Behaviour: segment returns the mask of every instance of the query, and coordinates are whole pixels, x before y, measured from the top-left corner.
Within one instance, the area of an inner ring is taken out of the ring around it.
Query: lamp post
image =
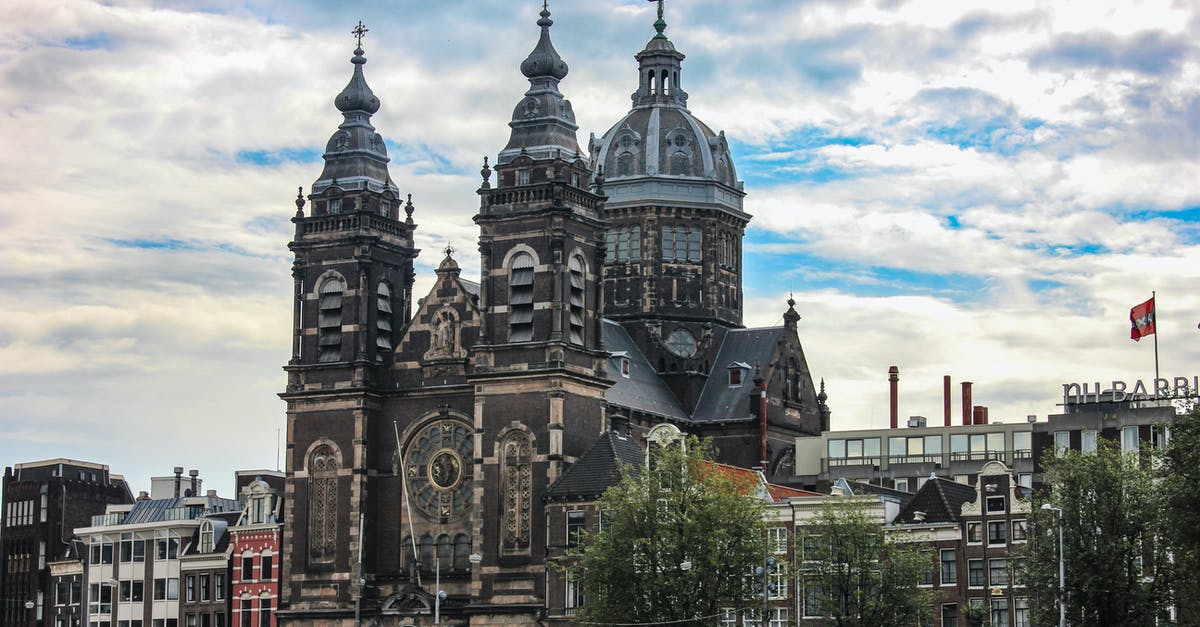
[[[1055,511],[1058,516],[1058,538],[1059,560],[1059,600],[1060,612],[1059,627],[1066,627],[1067,623],[1066,618],[1065,595],[1065,569],[1063,535],[1063,512],[1061,508],[1053,506],[1049,503],[1046,503],[1041,506],[1042,511]]]
[[[768,556],[765,560],[765,566],[756,567],[755,573],[761,578],[759,584],[763,593],[761,623],[763,627],[769,627],[772,611],[770,604],[771,595],[775,592],[775,585],[770,582],[772,576],[778,572],[778,566],[776,560],[773,556]]]
[[[29,612],[29,622],[34,624],[34,618],[33,611],[36,605],[35,601],[31,600],[26,600],[24,606]]]

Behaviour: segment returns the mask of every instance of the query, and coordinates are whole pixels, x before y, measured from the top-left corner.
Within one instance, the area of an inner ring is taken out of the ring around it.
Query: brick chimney
[[[948,375],[944,375],[943,380],[944,414],[944,426],[950,427],[952,422],[951,397],[951,377]]]
[[[890,429],[897,429],[898,425],[898,390],[899,372],[898,367],[893,365],[889,369],[890,409]]]
[[[962,418],[963,424],[968,426],[973,424],[972,415],[972,382],[966,381],[961,383],[962,389]]]

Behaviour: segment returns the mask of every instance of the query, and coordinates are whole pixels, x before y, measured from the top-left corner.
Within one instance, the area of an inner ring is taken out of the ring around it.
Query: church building
[[[280,625],[535,624],[547,611],[548,560],[546,498],[555,483],[619,422],[636,442],[658,424],[712,439],[723,463],[762,468],[767,477],[792,475],[794,437],[828,430],[829,412],[823,390],[818,395],[797,334],[798,315],[790,299],[779,327],[743,327],[742,240],[749,219],[727,140],[691,114],[682,78],[682,55],[668,38],[660,4],[655,32],[630,69],[633,109],[582,151],[573,109],[559,88],[569,69],[550,41],[550,11],[541,10],[537,43],[519,67],[529,86],[513,108],[510,139],[491,164],[485,157],[478,194],[480,273],[464,272],[447,248],[429,293],[413,302],[416,210],[389,175],[387,147],[370,120],[382,105],[365,80],[361,24],[351,80],[333,102],[344,118],[325,146],[323,170],[308,192],[298,194],[293,222],[294,337],[287,375],[286,515],[278,621]]]

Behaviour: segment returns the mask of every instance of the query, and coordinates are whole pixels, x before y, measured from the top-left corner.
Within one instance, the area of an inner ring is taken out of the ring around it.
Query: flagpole
[[[1152,289],[1152,296],[1154,316],[1155,325],[1154,340],[1155,375],[1155,387],[1157,390],[1157,381],[1159,378],[1159,366],[1158,341],[1158,334],[1159,336],[1157,321],[1158,316],[1156,296],[1156,292]]]

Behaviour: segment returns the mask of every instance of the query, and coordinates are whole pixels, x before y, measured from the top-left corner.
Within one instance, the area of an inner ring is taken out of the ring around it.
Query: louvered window
[[[581,346],[584,342],[584,273],[582,260],[577,256],[571,258],[569,265],[569,330],[570,342]]]
[[[510,266],[509,285],[510,289],[509,308],[509,323],[510,341],[516,342],[532,341],[533,333],[533,305],[534,263],[531,255],[524,253],[519,253],[513,257]]]
[[[380,283],[377,290],[376,309],[376,344],[380,351],[390,351],[392,347],[392,311],[390,290],[387,283]]]
[[[341,360],[341,336],[343,295],[346,285],[338,278],[332,278],[322,283],[319,291],[318,334],[319,362],[335,362]]]

